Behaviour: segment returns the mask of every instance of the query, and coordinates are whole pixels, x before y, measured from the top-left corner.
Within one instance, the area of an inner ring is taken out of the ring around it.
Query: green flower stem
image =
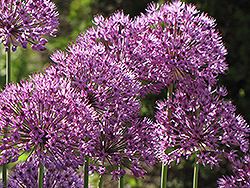
[[[164,163],[162,163],[161,179],[161,188],[166,188],[167,186],[167,175],[168,165],[164,165]]]
[[[168,165],[164,165],[162,162],[161,180],[161,188],[167,188],[167,175]],[[168,89],[167,98],[167,100],[172,99],[173,88],[173,84],[171,84]],[[171,110],[172,109],[168,108],[169,120],[171,119]],[[166,150],[165,152],[167,152]]]
[[[198,157],[197,159],[196,154],[195,152],[195,164],[194,168],[193,183],[193,188],[198,188],[198,176],[199,168],[199,164],[197,164]]]
[[[6,53],[6,84],[8,84],[11,80],[11,55],[10,44],[8,45],[9,49]],[[2,165],[2,180],[4,188],[7,187],[7,163],[6,163]],[[4,137],[7,137],[7,131],[5,128],[4,133]]]
[[[44,176],[43,178],[44,169],[44,165],[40,162],[39,166],[38,177],[38,188],[43,188],[43,182]]]
[[[103,182],[103,175],[100,175],[99,177],[98,188],[102,188]]]
[[[89,159],[90,158],[86,157],[85,158],[86,162],[85,160],[84,173],[84,188],[88,188],[89,173]]]
[[[8,84],[11,80],[11,55],[10,44],[8,45],[9,49],[6,53],[6,84]]]
[[[124,188],[124,177],[120,177],[119,180],[119,184],[118,188]],[[120,165],[119,168],[120,171],[122,169],[122,165]]]
[[[7,164],[6,163],[2,165],[2,177],[3,187],[6,188],[7,186]]]

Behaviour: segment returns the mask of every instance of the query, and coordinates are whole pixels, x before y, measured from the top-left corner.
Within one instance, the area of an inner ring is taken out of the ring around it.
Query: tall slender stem
[[[118,188],[124,188],[124,177],[120,177],[119,180],[119,184]],[[120,171],[122,169],[122,165],[120,165],[119,168]]]
[[[196,156],[196,152],[195,154],[195,164],[194,168],[193,183],[193,188],[198,188],[198,176],[199,168],[199,164],[197,164],[197,160],[198,160]]]
[[[6,53],[6,84],[8,84],[11,80],[11,56],[10,43],[8,46],[8,51]],[[4,163],[2,166],[2,180],[4,188],[7,187],[7,163]],[[8,130],[4,129],[4,136],[6,139],[7,135],[7,131]]]
[[[102,188],[103,182],[103,175],[100,175],[99,177],[98,188]]]
[[[167,186],[167,175],[168,165],[164,165],[164,163],[162,163],[161,179],[161,188],[166,188]]]
[[[164,165],[164,163],[162,163],[161,179],[161,188],[167,188],[167,175],[168,165]],[[172,99],[173,88],[173,84],[171,84],[168,89],[167,98],[167,100]],[[172,109],[168,108],[168,112],[169,118],[168,118],[170,121],[171,117],[171,110]],[[166,150],[165,152],[167,152]]]
[[[9,49],[6,53],[6,84],[8,84],[11,80],[11,55],[10,44],[8,45]]]
[[[85,159],[84,174],[84,188],[88,188],[88,184],[89,174],[89,159],[86,155]]]
[[[43,188],[43,178],[44,180],[43,176],[44,170],[44,165],[40,162],[39,166],[38,177],[38,188]]]
[[[2,177],[3,187],[6,188],[7,186],[7,163],[4,163],[2,166]]]

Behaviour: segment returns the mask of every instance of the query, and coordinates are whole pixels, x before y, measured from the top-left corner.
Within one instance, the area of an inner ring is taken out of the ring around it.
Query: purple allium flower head
[[[9,176],[7,188],[18,188],[22,187],[27,188],[34,188],[39,186],[37,184],[38,180],[38,176],[39,160],[31,157],[26,161],[17,165],[15,170]],[[82,188],[84,185],[82,173],[78,173],[71,168],[67,168],[66,170],[60,171],[53,169],[46,169],[44,172],[44,178],[43,187],[46,188],[56,187],[59,188]]]
[[[43,74],[35,74],[30,77],[30,81],[26,80],[22,81],[19,85],[14,83],[7,86],[0,94],[0,126],[1,136],[8,134],[7,135],[0,144],[0,164],[5,163],[9,160],[13,162],[18,160],[19,156],[26,152],[39,157],[42,163],[48,168],[48,166],[54,165],[54,168],[62,168],[70,165],[77,168],[78,162],[76,161],[77,157],[72,147],[74,144],[74,138],[68,137],[69,133],[73,131],[75,124],[80,124],[91,119],[92,113],[87,104],[80,98],[78,96],[71,87],[71,83],[65,79]],[[57,163],[53,163],[53,161],[57,161]]]
[[[131,36],[138,45],[134,45],[131,55],[134,60],[129,62],[131,66],[138,75],[140,75],[140,79],[150,83],[162,83],[167,87],[172,84],[184,79],[191,81],[195,78],[197,82],[201,79],[209,83],[209,85],[216,85],[218,74],[224,73],[227,68],[225,61],[226,50],[221,40],[221,36],[215,28],[216,24],[214,19],[209,17],[205,14],[198,11],[194,5],[186,4],[178,1],[160,5],[152,3],[147,9],[147,14],[143,14],[135,19],[133,23],[134,31],[135,35]],[[156,87],[162,87],[162,85],[157,84]]]
[[[223,178],[219,178],[218,182],[219,186],[217,187],[222,188],[231,188],[229,187],[238,188],[246,188],[250,187],[250,155],[249,150],[242,158],[232,161],[233,166],[232,168],[235,175],[236,176],[223,176]]]
[[[85,93],[85,97],[89,102],[99,116],[108,120],[117,119],[123,121],[129,121],[130,118],[139,116],[141,104],[137,98],[137,95],[140,88],[140,83],[134,79],[134,75],[117,59],[113,57],[113,52],[107,51],[105,45],[100,42],[98,38],[91,38],[93,37],[87,33],[79,37],[75,44],[68,46],[67,53],[64,53],[59,51],[53,54],[52,59],[56,64],[54,67],[60,74],[70,78],[72,82],[72,86]]]
[[[141,177],[146,171],[142,168],[142,164],[145,163],[149,166],[155,163],[155,158],[157,139],[154,133],[154,129],[153,124],[150,120],[146,119],[136,119],[131,123],[114,122],[113,124],[106,122],[96,122],[97,126],[93,135],[87,142],[82,142],[81,148],[79,149],[82,154],[91,158],[90,171],[96,170],[100,175],[107,173],[111,173],[113,178],[117,180],[119,177],[123,177],[125,174],[125,169],[119,169],[119,165],[129,169],[132,175],[137,177]]]
[[[40,37],[44,35],[49,35],[54,37],[59,24],[58,17],[59,14],[57,13],[55,4],[48,0],[1,0],[0,9],[0,38],[2,43],[6,46],[5,51],[9,50],[7,45],[10,43],[13,45],[12,50],[15,51],[17,46],[22,46],[23,48],[27,48],[27,43],[31,44],[32,49],[43,51],[47,49],[43,46],[47,43],[47,39]]]
[[[231,152],[233,146],[237,146],[244,152],[248,151],[249,143],[247,139],[249,132],[249,127],[241,116],[235,114],[235,108],[230,101],[228,102],[220,98],[221,88],[214,91],[210,88],[199,90],[195,90],[195,88],[199,87],[199,83],[186,83],[186,85],[182,84],[180,88],[177,88],[172,98],[167,101],[158,101],[157,105],[158,110],[156,117],[157,122],[161,127],[160,135],[162,139],[162,143],[161,144],[163,148],[162,152],[169,148],[175,148],[172,152],[162,156],[162,160],[167,163],[177,160],[179,162],[182,156],[190,157],[192,153],[197,151],[196,156],[199,158],[197,163],[202,162],[204,166],[207,164],[218,166],[219,155],[223,155],[229,159],[233,156]]]

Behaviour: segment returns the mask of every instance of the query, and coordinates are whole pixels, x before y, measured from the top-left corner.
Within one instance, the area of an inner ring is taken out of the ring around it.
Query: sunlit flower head
[[[216,28],[216,23],[214,19],[203,13],[199,12],[194,5],[189,4],[179,1],[173,1],[160,6],[152,2],[146,10],[147,14],[142,14],[134,19],[133,24],[134,30],[131,31],[130,41],[135,41],[134,44],[130,44],[131,51],[130,58],[135,60],[129,62],[130,65],[139,76],[141,80],[147,83],[152,83],[156,86],[162,83],[166,86],[177,83],[180,80],[186,80],[200,82],[200,80],[204,80],[211,85],[216,84],[218,75],[224,73],[227,68],[227,64],[225,62],[225,56],[227,52],[221,39],[221,35]]]
[[[0,35],[1,43],[3,43],[7,52],[9,43],[13,45],[12,50],[15,51],[17,46],[20,46],[27,49],[27,44],[30,44],[32,49],[42,51],[47,50],[44,46],[48,41],[44,38],[41,37],[45,35],[49,35],[54,37],[58,27],[59,23],[58,18],[58,14],[55,4],[48,0],[1,0],[0,9]]]
[[[62,168],[66,166],[77,166],[77,157],[74,151],[74,138],[68,136],[70,132],[74,130],[75,125],[90,120],[92,116],[87,104],[80,98],[75,94],[70,82],[62,78],[58,78],[43,74],[35,74],[29,77],[30,81],[26,80],[22,81],[19,85],[14,83],[7,86],[0,94],[0,125],[1,137],[4,136],[0,145],[0,164],[10,161],[15,162],[24,153],[28,153],[31,155],[38,156],[47,168],[48,163],[55,161],[54,166],[56,168]]]

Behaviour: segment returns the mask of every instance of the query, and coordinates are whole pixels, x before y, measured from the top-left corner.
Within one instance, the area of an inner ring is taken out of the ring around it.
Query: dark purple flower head
[[[210,164],[211,168],[215,165],[219,166],[219,155],[224,155],[228,158],[233,157],[231,151],[233,146],[237,146],[244,152],[248,151],[249,143],[247,139],[249,132],[249,127],[241,116],[235,114],[235,107],[229,102],[224,101],[216,92],[218,90],[213,91],[209,88],[203,89],[201,94],[199,89],[194,89],[199,87],[199,83],[193,84],[187,83],[186,85],[182,84],[180,88],[176,88],[172,98],[167,101],[158,101],[157,105],[158,111],[156,115],[157,123],[161,126],[161,130],[160,134],[162,139],[162,143],[161,145],[165,147],[163,151],[170,147],[174,149],[172,152],[162,156],[162,160],[169,163],[176,160],[179,162],[182,156],[190,157],[192,153],[196,152],[196,156],[199,158],[198,162],[202,162],[204,166]]]
[[[34,188],[39,186],[37,184],[38,180],[38,176],[39,160],[35,159],[31,157],[27,161],[23,163],[17,164],[16,169],[9,175],[8,184],[7,188],[18,188],[22,187],[27,188]],[[54,169],[46,169],[44,173],[44,178],[43,187],[46,188],[56,187],[61,188],[81,188],[84,186],[83,177],[81,173],[78,173],[71,168],[67,168],[67,169],[63,171],[59,171]]]
[[[17,46],[22,46],[23,48],[27,48],[27,44],[31,44],[32,49],[43,51],[47,49],[43,46],[48,42],[45,38],[42,38],[43,35],[49,35],[54,37],[57,30],[59,24],[58,19],[58,12],[56,11],[56,7],[54,3],[50,2],[50,0],[2,0],[0,6],[0,38],[2,43],[6,46],[5,51],[9,50],[7,45],[10,43],[13,45],[12,50],[15,51]]]
[[[26,80],[22,81],[19,85],[14,83],[7,86],[0,94],[0,126],[1,136],[6,135],[0,144],[0,163],[6,163],[9,159],[13,162],[17,161],[19,156],[26,152],[39,158],[48,169],[47,165],[54,165],[55,168],[63,168],[63,166],[77,166],[77,157],[73,150],[74,140],[76,138],[69,137],[69,133],[73,131],[76,124],[80,124],[92,119],[92,111],[89,109],[87,104],[80,98],[78,96],[71,87],[71,83],[65,79],[43,74],[35,74],[29,77],[30,81]],[[52,161],[59,161],[56,164]]]
[[[130,170],[131,174],[137,177],[141,177],[146,171],[142,168],[142,164],[145,163],[149,166],[155,163],[155,156],[156,150],[155,145],[158,144],[157,139],[154,133],[154,128],[152,122],[147,119],[136,119],[131,123],[113,122],[113,124],[105,122],[96,122],[96,128],[93,135],[88,141],[82,142],[80,150],[80,153],[90,158],[91,158],[90,170],[92,171],[96,170],[100,175],[107,173],[111,173],[113,178],[117,180],[119,176],[122,177],[126,174],[124,169],[119,169],[119,166],[123,166],[123,168],[127,168]]]
[[[223,176],[223,178],[219,178],[218,182],[219,186],[217,187],[222,188],[231,188],[229,187],[238,188],[246,188],[250,187],[250,155],[249,150],[242,158],[231,161],[233,165],[232,170],[233,168],[234,176]]]

